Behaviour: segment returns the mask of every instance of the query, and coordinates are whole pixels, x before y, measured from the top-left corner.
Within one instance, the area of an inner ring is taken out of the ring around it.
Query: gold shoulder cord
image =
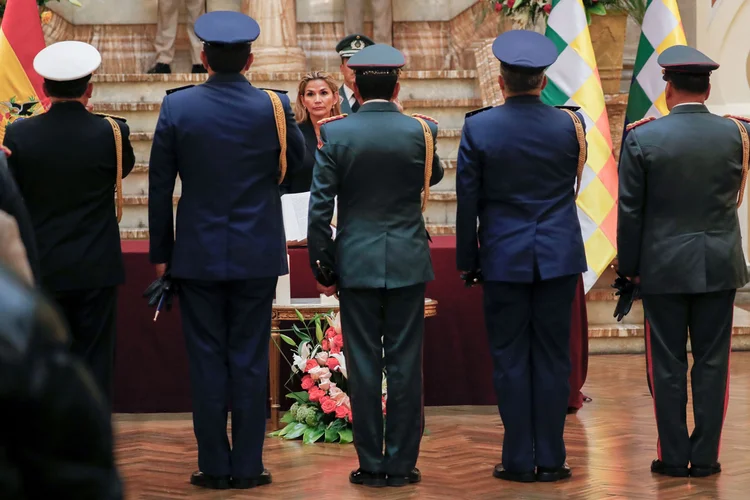
[[[421,118],[415,117],[416,120],[419,121],[422,127],[424,135],[426,148],[425,161],[424,186],[423,190],[424,192],[422,203],[422,212],[425,212],[427,205],[430,192],[430,183],[432,175],[432,167],[434,155],[434,150],[435,146],[431,130],[425,120]]]
[[[579,145],[579,154],[577,172],[576,200],[577,199],[581,186],[583,172],[587,157],[587,153],[585,135],[580,119],[573,111],[566,109],[562,110],[568,113],[573,120]]]
[[[726,117],[734,122],[738,127],[740,132],[743,150],[742,169],[742,175],[740,187],[738,195],[737,206],[738,207],[742,204],[748,175],[748,169],[750,162],[750,138],[747,130],[741,121],[731,117]]]
[[[280,171],[280,176],[278,182],[280,184],[282,183],[285,177],[287,169],[287,160],[286,156],[287,148],[287,138],[286,119],[284,109],[281,100],[275,92],[268,90],[264,90],[269,96],[273,105],[275,122],[279,141],[281,148],[279,161]]]
[[[113,118],[105,117],[111,126],[114,134],[117,161],[116,184],[116,193],[117,197],[116,204],[116,211],[118,224],[121,222],[123,214],[123,201],[122,178],[122,163],[123,159],[122,150],[122,136],[120,128],[116,121]]]

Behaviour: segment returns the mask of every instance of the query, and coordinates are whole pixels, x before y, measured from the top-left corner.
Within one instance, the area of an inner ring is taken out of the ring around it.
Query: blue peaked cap
[[[521,70],[525,69],[531,71],[537,70],[541,71],[549,67],[557,60],[558,54],[557,48],[550,39],[536,32],[525,30],[513,30],[500,34],[495,40],[492,47],[493,53],[498,60],[504,64]]]
[[[249,16],[238,12],[228,11],[214,11],[201,16],[195,21],[194,29],[196,36],[208,45],[232,45],[249,44],[256,40],[260,34],[260,28],[257,22]]]

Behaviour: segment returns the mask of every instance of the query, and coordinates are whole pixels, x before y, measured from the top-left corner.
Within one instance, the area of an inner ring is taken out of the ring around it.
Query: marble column
[[[242,12],[253,18],[259,23],[261,30],[260,38],[253,44],[253,52],[256,58],[251,70],[269,72],[304,72],[306,68],[306,59],[302,48],[298,45],[297,38],[295,0],[242,0]]]

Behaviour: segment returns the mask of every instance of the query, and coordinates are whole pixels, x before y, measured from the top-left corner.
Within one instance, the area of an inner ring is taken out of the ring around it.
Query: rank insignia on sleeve
[[[339,115],[323,119],[319,121],[318,120],[318,124],[322,126],[322,125],[335,121],[342,119],[348,116],[347,114],[343,114]]]
[[[626,127],[626,131],[631,131],[631,130],[644,124],[656,120],[656,118],[652,116],[650,116],[637,121],[630,124]]]
[[[128,123],[127,122],[126,118],[120,116],[102,113],[96,113],[96,115],[101,117],[104,118],[112,118],[118,121],[120,121],[124,123]]]
[[[467,118],[474,116],[480,113],[493,108],[493,106],[488,106],[483,108],[482,108],[468,112],[465,116]]]
[[[435,119],[429,116],[421,114],[412,114],[412,117],[416,118],[420,118],[424,120],[429,121],[435,124],[435,125],[439,125],[438,121]]]

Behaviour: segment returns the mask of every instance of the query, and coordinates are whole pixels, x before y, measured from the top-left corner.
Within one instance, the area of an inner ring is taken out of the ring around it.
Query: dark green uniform
[[[714,115],[702,104],[685,104],[674,107],[669,115],[631,130],[625,141],[620,166],[618,239],[619,271],[628,276],[640,276],[646,320],[647,359],[660,442],[659,459],[665,466],[686,471],[689,462],[695,467],[715,467],[728,393],[728,365],[735,290],[748,282],[737,211],[737,200],[742,174],[742,142],[737,125],[728,119]],[[689,436],[686,420],[688,359],[685,347],[689,333],[695,362],[691,372],[695,421],[695,430]]]
[[[425,282],[434,279],[426,230],[421,210],[421,194],[424,183],[425,142],[423,129],[417,120],[403,114],[391,102],[366,102],[356,115],[322,125],[321,129],[322,147],[317,154],[310,201],[308,241],[311,264],[317,270],[316,261],[337,272],[353,414],[354,440],[362,469],[375,473],[408,475],[416,463],[422,431],[422,350]],[[388,403],[385,433],[385,456],[383,452],[383,417],[381,405],[381,374],[384,367],[387,371]],[[331,239],[330,225],[336,195],[338,199],[338,230],[335,241]],[[434,155],[431,185],[439,182],[444,174],[438,158]],[[437,125],[430,123],[433,138],[437,137]]]

